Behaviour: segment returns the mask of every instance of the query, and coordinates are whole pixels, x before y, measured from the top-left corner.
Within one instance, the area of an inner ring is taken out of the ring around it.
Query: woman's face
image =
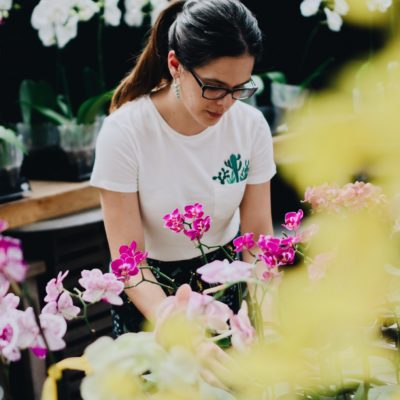
[[[233,104],[236,100],[232,98],[232,94],[229,93],[221,99],[211,100],[202,97],[202,90],[200,80],[203,84],[208,85],[231,89],[247,86],[248,88],[254,64],[254,57],[247,54],[242,56],[232,57],[220,57],[199,68],[195,68],[191,71],[185,69],[180,65],[179,69],[180,71],[179,76],[181,91],[181,95],[180,99],[189,114],[198,125],[204,128],[211,126],[217,123],[223,115]]]

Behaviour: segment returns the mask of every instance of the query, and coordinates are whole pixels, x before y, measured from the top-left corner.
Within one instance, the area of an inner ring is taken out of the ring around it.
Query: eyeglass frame
[[[252,84],[254,86],[250,88],[241,87],[239,88],[232,88],[234,89],[224,87],[222,86],[217,86],[206,84],[204,84],[202,80],[200,78],[193,70],[189,70],[189,71],[192,75],[202,90],[202,97],[208,100],[219,100],[224,98],[229,94],[231,94],[232,98],[236,100],[243,100],[247,99],[251,97],[255,94],[258,89],[258,88],[254,82],[251,78],[248,82]],[[225,90],[226,92],[225,94],[219,97],[213,98],[209,98],[204,96],[204,93],[208,88],[221,90]],[[253,91],[250,96],[243,98],[235,98],[234,96],[234,92],[244,89],[250,90],[254,90]]]

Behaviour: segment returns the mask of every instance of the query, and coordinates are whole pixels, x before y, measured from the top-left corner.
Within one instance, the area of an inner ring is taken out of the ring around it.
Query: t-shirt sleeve
[[[96,148],[95,161],[90,183],[93,186],[113,191],[126,193],[138,191],[138,171],[137,154],[134,139],[134,132],[127,126],[121,123],[114,118],[107,117],[104,122],[97,139]]]
[[[267,182],[276,174],[276,167],[273,154],[273,144],[271,132],[268,124],[264,117],[261,115],[254,134],[254,139],[252,145],[251,157],[248,176],[247,183],[252,184],[258,184]]]

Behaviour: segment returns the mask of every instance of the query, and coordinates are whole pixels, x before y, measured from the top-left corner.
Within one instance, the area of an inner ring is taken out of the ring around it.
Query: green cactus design
[[[229,171],[224,168],[222,168],[220,172],[219,171],[217,176],[213,176],[213,180],[219,180],[222,185],[224,185],[226,180],[231,177]]]
[[[240,161],[241,157],[240,154],[234,155],[236,154],[231,154],[229,159],[225,161],[224,162],[225,165],[233,171],[234,176],[236,180],[236,182],[240,182],[239,173],[239,171],[242,167],[242,162]]]
[[[228,169],[223,166],[217,175],[212,177],[213,180],[219,180],[222,185],[226,184],[224,183],[231,184],[237,183],[247,179],[249,168],[249,160],[244,160],[244,166],[241,160],[241,154],[231,154],[228,160],[224,160],[224,164]]]
[[[243,181],[247,179],[249,168],[249,160],[245,160],[244,166],[241,172],[240,176],[240,180]]]

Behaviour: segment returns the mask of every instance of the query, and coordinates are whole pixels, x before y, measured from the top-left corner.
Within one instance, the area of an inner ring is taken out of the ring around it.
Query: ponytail
[[[139,57],[135,66],[132,70],[120,83],[114,93],[110,107],[110,112],[113,112],[127,102],[149,93],[155,88],[160,86],[163,81],[171,81],[171,77],[168,69],[167,58],[169,49],[168,36],[169,29],[174,22],[178,14],[182,9],[185,0],[178,0],[176,1],[171,1],[171,5],[162,11],[151,31],[150,35],[145,48]]]

